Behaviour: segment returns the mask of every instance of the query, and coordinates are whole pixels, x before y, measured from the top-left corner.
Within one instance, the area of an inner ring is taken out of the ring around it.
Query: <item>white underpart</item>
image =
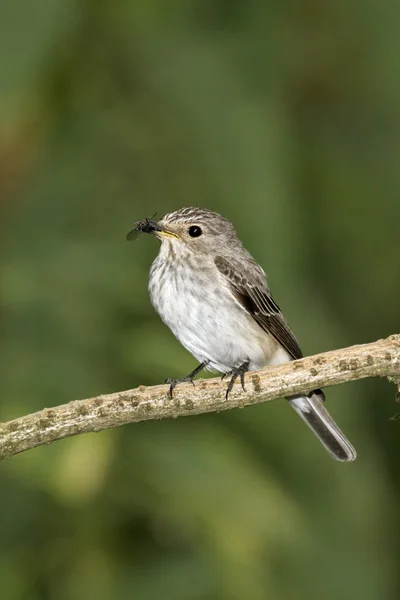
[[[149,285],[151,301],[163,320],[186,349],[188,349],[199,362],[207,362],[208,369],[225,373],[249,360],[249,370],[255,370],[267,365],[278,365],[290,360],[288,353],[278,344],[274,337],[264,331],[233,295],[228,281],[219,271],[211,259],[207,262],[201,261],[201,267],[190,256],[185,260],[176,259],[172,264],[167,255],[169,242],[165,241],[162,245],[158,256],[152,266]]]

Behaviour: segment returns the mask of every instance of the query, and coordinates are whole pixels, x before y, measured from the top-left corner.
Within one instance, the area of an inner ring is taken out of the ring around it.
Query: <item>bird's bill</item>
[[[178,234],[175,233],[163,227],[162,226],[159,230],[155,231],[155,233],[160,239],[165,238],[175,238],[180,239]]]
[[[179,238],[179,236],[173,232],[160,225],[159,222],[152,221],[146,218],[145,220],[135,223],[136,227],[129,232],[126,237],[127,241],[131,241],[136,239],[140,233],[151,233],[162,239],[164,237],[170,237]]]

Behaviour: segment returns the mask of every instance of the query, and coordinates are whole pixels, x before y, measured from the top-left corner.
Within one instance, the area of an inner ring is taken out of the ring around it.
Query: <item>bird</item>
[[[159,220],[146,219],[136,222],[134,229],[127,236],[128,241],[140,233],[155,235],[161,242],[160,250],[151,267],[148,286],[151,302],[161,318],[180,342],[198,361],[199,365],[185,377],[165,380],[169,385],[169,394],[171,398],[176,385],[183,382],[193,382],[194,377],[204,369],[230,376],[226,391],[227,401],[237,378],[245,389],[245,372],[289,362],[303,357],[299,344],[280,309],[272,297],[264,270],[242,244],[231,221],[220,214],[209,209],[196,207],[186,207],[167,214]],[[325,397],[322,390],[316,389],[310,393],[288,398],[289,403],[310,428],[333,458],[343,462],[356,460],[356,451],[334,421],[324,405]]]

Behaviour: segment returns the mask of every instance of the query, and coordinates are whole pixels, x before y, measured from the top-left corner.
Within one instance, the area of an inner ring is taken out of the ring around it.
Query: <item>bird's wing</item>
[[[234,266],[233,261],[229,261],[220,256],[216,256],[215,263],[218,269],[228,280],[233,294],[238,301],[244,308],[266,332],[274,336],[277,341],[281,344],[294,360],[302,358],[302,353],[298,343],[295,337],[277,305],[274,301],[269,291],[264,273],[257,263],[252,261],[252,265],[255,269],[251,275],[238,265]]]

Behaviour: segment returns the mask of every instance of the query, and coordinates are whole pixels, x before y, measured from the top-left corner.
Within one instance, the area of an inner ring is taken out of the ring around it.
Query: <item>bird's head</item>
[[[226,245],[234,246],[240,244],[233,226],[231,222],[220,214],[207,209],[192,207],[188,207],[168,214],[158,221],[146,219],[137,223],[135,229],[127,235],[127,239],[131,239],[137,232],[150,233],[157,236],[163,244],[171,245],[177,252],[210,253],[218,253]]]

